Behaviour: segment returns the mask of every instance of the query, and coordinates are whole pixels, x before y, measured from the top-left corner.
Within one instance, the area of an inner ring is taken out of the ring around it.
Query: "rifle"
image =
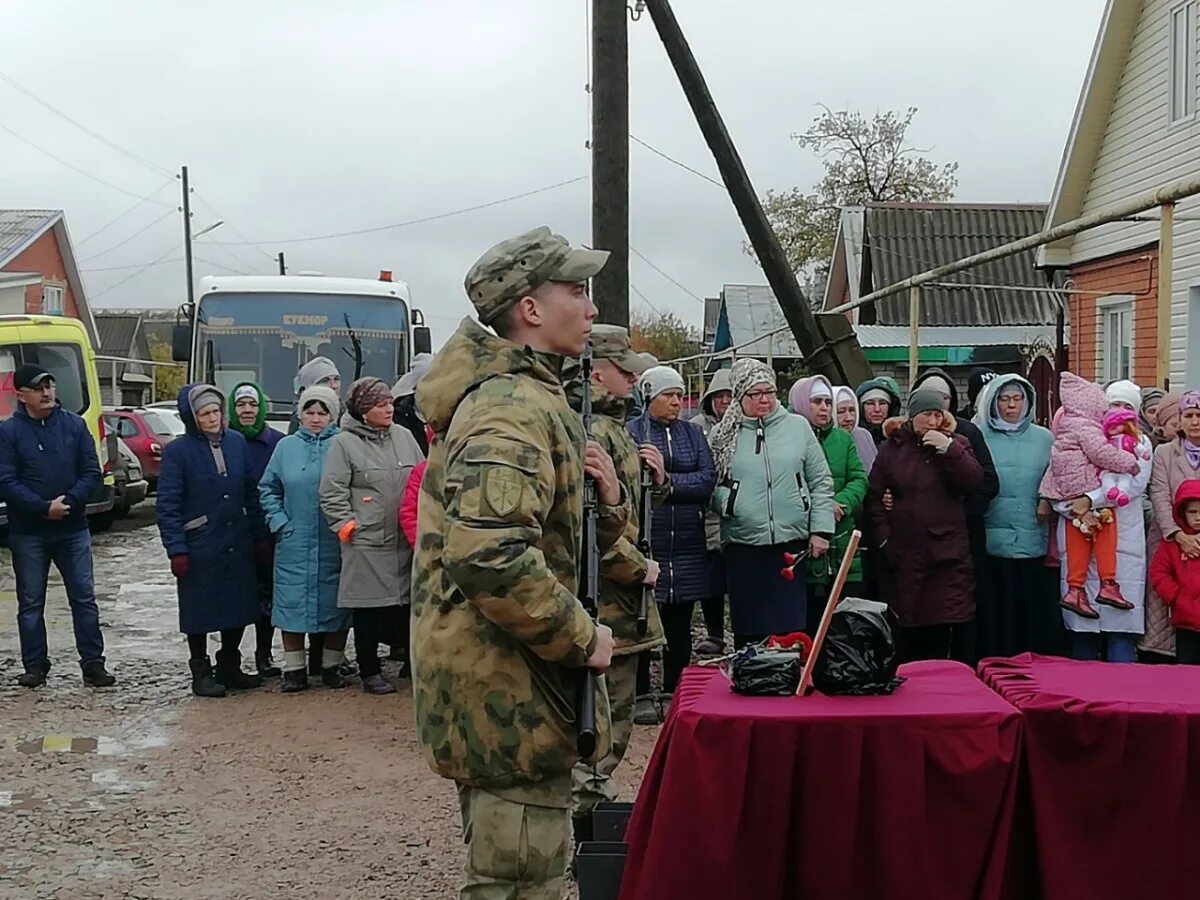
[[[640,465],[640,515],[638,549],[647,560],[652,560],[651,538],[653,474],[650,465],[643,459]],[[640,600],[636,622],[637,635],[643,638],[647,632],[650,605],[654,600],[655,588],[650,585],[643,585],[642,595]],[[649,384],[644,387],[645,406],[649,406]]]
[[[595,620],[598,616],[598,596],[599,554],[597,538],[598,503],[597,487],[593,479],[585,475],[583,502],[583,518],[580,555],[582,572],[579,581],[578,598],[587,613]],[[597,741],[595,698],[598,676],[594,670],[585,668],[577,704],[579,730],[577,742],[578,751],[585,760],[595,752]],[[583,388],[581,410],[586,442],[592,440],[592,413],[591,380],[593,365],[593,345],[589,340],[580,361]]]

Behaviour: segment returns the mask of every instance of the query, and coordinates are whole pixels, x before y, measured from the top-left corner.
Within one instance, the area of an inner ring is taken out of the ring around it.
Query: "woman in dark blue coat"
[[[269,552],[259,498],[244,437],[227,427],[224,396],[210,384],[187,385],[180,393],[178,409],[187,431],[164,448],[158,488],[157,523],[177,584],[181,631],[188,636],[193,691],[197,696],[220,697],[229,689],[258,687],[263,679],[242,672],[239,647],[245,628],[259,618],[255,555]],[[215,675],[207,654],[207,635],[212,632],[221,632],[222,649],[217,652]]]
[[[628,423],[628,428],[638,446],[649,444],[657,449],[665,462],[668,484],[665,500],[653,513],[651,541],[653,556],[662,569],[655,588],[667,641],[663,669],[663,694],[671,695],[691,656],[691,621],[695,602],[724,594],[724,585],[715,583],[712,561],[707,549],[705,522],[707,508],[716,483],[715,467],[707,440],[697,425],[681,421],[683,386],[682,376],[667,366],[656,366],[644,372],[639,386],[647,404],[644,414]]]

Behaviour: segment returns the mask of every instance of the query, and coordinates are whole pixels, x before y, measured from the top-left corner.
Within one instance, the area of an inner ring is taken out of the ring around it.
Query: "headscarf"
[[[989,406],[987,424],[994,430],[1002,432],[1016,432],[1021,430],[1033,415],[1032,400],[1029,390],[1023,381],[1015,378],[1005,381],[997,388],[985,395],[989,400]],[[1015,423],[1006,421],[1000,414],[999,403],[1001,396],[1013,393],[1020,393],[1025,403],[1021,418]]]
[[[1165,444],[1178,437],[1178,431],[1170,434],[1166,433],[1166,423],[1174,416],[1180,414],[1180,401],[1183,396],[1168,391],[1158,403],[1158,409],[1154,410],[1154,416],[1151,422],[1154,444]]]
[[[854,413],[854,421],[851,427],[851,431],[859,425],[860,419],[859,401],[853,389],[845,385],[836,385],[833,389],[834,400],[833,401],[835,421],[836,423],[838,407],[844,402],[851,402]]]
[[[1186,411],[1195,409],[1200,410],[1200,391],[1190,390],[1182,394],[1179,403],[1179,412],[1181,416]],[[1182,445],[1186,456],[1193,469],[1200,469],[1200,445],[1193,444],[1189,439],[1183,436]]]
[[[347,398],[347,410],[352,417],[361,422],[365,421],[365,415],[373,408],[383,402],[391,402],[391,391],[385,382],[378,378],[368,376],[356,380],[351,386]]]
[[[211,450],[218,475],[224,476],[228,473],[221,445],[227,425],[224,397],[218,389],[208,384],[197,384],[192,387],[188,394],[187,401],[193,417],[197,434],[207,442]],[[201,430],[198,423],[198,417],[203,411],[214,406],[221,410],[222,416],[221,430],[214,434]]]
[[[434,355],[427,353],[415,355],[408,371],[392,386],[391,395],[394,399],[414,394],[420,381],[431,367]]]
[[[246,439],[253,439],[259,437],[266,428],[267,404],[265,396],[259,387],[251,382],[243,382],[238,384],[230,395],[227,414],[230,427],[242,434]],[[258,405],[255,421],[248,425],[242,425],[237,415],[236,406],[238,401],[247,398],[254,399]]]
[[[298,403],[298,408],[301,414],[313,402],[321,404],[331,416],[335,424],[340,416],[340,402],[336,393],[329,386],[322,384],[318,384],[307,388],[301,393]]]
[[[1142,396],[1140,387],[1130,380],[1122,380],[1111,383],[1105,390],[1105,399],[1111,405],[1118,402],[1127,404],[1136,412],[1140,412],[1142,407]]]
[[[718,483],[726,479],[731,469],[739,429],[743,415],[740,402],[755,385],[764,383],[776,388],[776,376],[772,369],[760,361],[750,358],[743,358],[735,362],[731,370],[731,380],[734,401],[730,405],[722,418],[710,432],[709,440],[716,466]]]

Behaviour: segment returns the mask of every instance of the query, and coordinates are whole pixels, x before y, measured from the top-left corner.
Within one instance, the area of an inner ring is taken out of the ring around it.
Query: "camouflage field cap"
[[[594,359],[608,359],[625,372],[638,376],[642,375],[649,367],[642,355],[632,351],[628,330],[624,327],[606,324],[597,324],[592,326],[591,337]]]
[[[520,299],[543,284],[550,282],[583,283],[602,270],[609,257],[608,251],[572,248],[564,237],[552,233],[548,227],[543,226],[501,242],[488,250],[479,258],[466,275],[464,286],[480,320],[487,325]]]

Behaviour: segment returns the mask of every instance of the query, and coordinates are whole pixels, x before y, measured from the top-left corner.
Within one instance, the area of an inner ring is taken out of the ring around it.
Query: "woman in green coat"
[[[833,387],[825,376],[817,375],[796,381],[789,393],[789,404],[793,412],[807,419],[818,437],[833,479],[836,527],[829,554],[821,558],[809,560],[809,610],[807,620],[811,629],[816,629],[828,598],[829,591],[848,545],[867,492],[867,477],[851,433],[836,426],[833,404]],[[856,555],[842,596],[862,596],[863,580],[861,559]]]

